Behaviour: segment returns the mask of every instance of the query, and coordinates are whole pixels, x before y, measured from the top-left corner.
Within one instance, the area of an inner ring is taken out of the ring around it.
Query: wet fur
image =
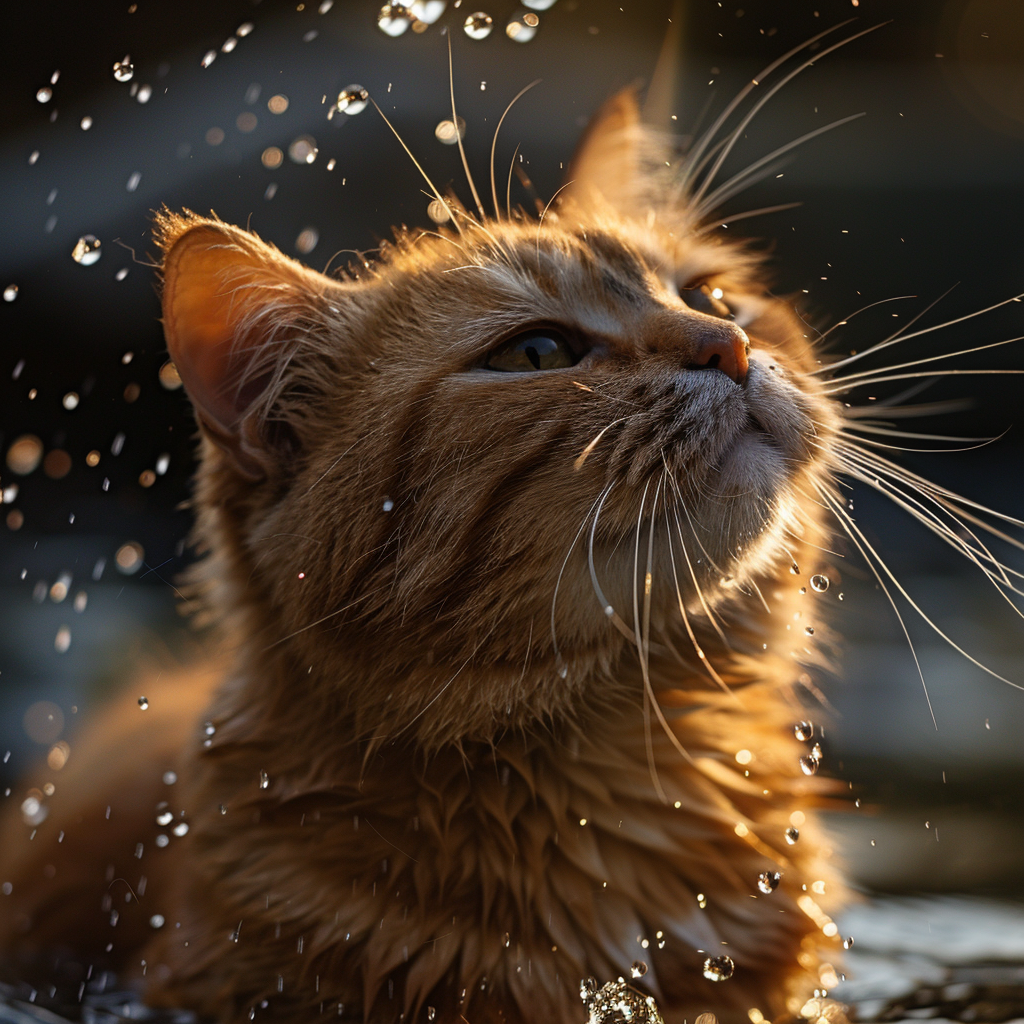
[[[700,230],[682,198],[669,200],[639,143],[657,149],[626,111],[614,107],[576,159],[577,183],[540,223],[522,215],[479,222],[455,206],[457,230],[401,233],[374,264],[331,279],[297,265],[251,234],[209,218],[163,213],[156,227],[167,270],[196,250],[224,255],[220,291],[237,295],[235,360],[222,390],[241,410],[226,432],[197,402],[204,431],[196,492],[194,607],[220,626],[225,673],[179,704],[176,722],[194,720],[173,790],[158,783],[168,755],[127,763],[115,785],[63,778],[31,846],[22,825],[7,819],[0,872],[15,883],[0,930],[6,951],[45,952],[58,935],[82,957],[110,955],[131,976],[145,959],[147,998],[227,1021],[308,1019],[320,1012],[378,1022],[418,1019],[433,1005],[439,1022],[578,1022],[580,978],[614,979],[639,958],[666,1020],[675,1024],[710,1009],[727,1022],[794,1013],[829,974],[838,943],[829,916],[842,894],[812,817],[794,847],[783,839],[793,811],[809,811],[824,787],[798,767],[807,748],[793,738],[799,675],[821,657],[795,625],[794,560],[807,576],[828,537],[816,489],[830,487],[826,454],[839,419],[814,372],[817,358],[791,310],[768,293],[756,258]],[[675,289],[699,277],[723,288],[754,348],[746,383],[691,368],[701,336],[733,327],[687,310]],[[479,368],[500,340],[537,322],[565,326],[595,346],[574,368],[533,375],[501,375]],[[107,863],[149,873],[146,894],[109,927]],[[157,799],[184,813],[190,831],[164,851],[151,846]],[[717,985],[702,978],[703,956],[726,952],[737,964],[733,979]],[[53,886],[90,897],[74,915],[64,912]],[[761,871],[782,871],[781,887],[766,897],[755,884]],[[109,834],[86,825],[106,803],[114,807]],[[156,933],[144,925],[157,912],[168,922]],[[144,794],[123,816],[129,790]],[[58,863],[53,881],[36,869]]]

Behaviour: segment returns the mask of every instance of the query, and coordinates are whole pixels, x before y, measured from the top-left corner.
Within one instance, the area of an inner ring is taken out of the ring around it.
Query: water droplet
[[[57,653],[66,653],[70,646],[71,642],[71,634],[70,629],[66,626],[61,626],[56,635],[54,643],[54,648]]]
[[[830,581],[828,577],[822,574],[815,574],[810,579],[810,583],[812,588],[819,593],[827,591],[830,585]]]
[[[299,253],[304,255],[309,253],[317,246],[319,239],[319,234],[316,228],[312,227],[307,227],[302,230],[298,236],[295,243],[295,248]]]
[[[152,86],[145,84],[140,86],[135,97],[140,104],[147,104],[152,95]]]
[[[734,962],[727,954],[715,957],[709,957],[704,960],[703,967],[703,974],[706,979],[716,982],[725,981],[732,977],[735,967]]]
[[[631,966],[630,970],[630,974],[633,979],[638,979],[646,975],[648,969],[648,965],[642,961],[634,961]]]
[[[201,68],[207,68],[217,59],[217,51],[212,49],[207,51],[201,61]]]
[[[227,38],[221,46],[221,51],[225,53],[230,53],[235,49],[238,43],[238,39],[233,36]]]
[[[177,781],[177,774],[172,770],[168,770],[163,773],[162,780],[165,785],[174,785]]]
[[[793,845],[798,841],[800,833],[798,829],[794,827],[788,827],[785,831],[785,837],[786,841],[789,845]]]
[[[74,598],[73,606],[76,613],[83,613],[87,607],[88,599],[88,594],[84,591],[79,591]]]
[[[843,939],[842,946],[843,944],[843,948],[848,950],[854,946],[855,942],[854,938],[851,936]]]
[[[382,508],[384,512],[389,512],[393,510],[394,506],[394,502],[390,499],[386,499],[383,503]]]
[[[72,258],[78,263],[84,266],[95,264],[100,259],[102,243],[93,235],[86,234],[79,238],[72,251]]]
[[[261,770],[259,778],[259,789],[265,790],[269,788],[270,783],[268,774],[265,770]]]
[[[53,95],[51,87],[45,86],[37,90],[36,97],[37,101],[42,104],[49,102]]]
[[[811,776],[816,774],[820,766],[820,760],[811,756],[804,756],[799,759],[799,764],[802,771],[805,775]]]
[[[820,743],[815,743],[810,752],[810,756],[816,760],[821,761],[823,757],[823,752]]]
[[[795,561],[791,563],[790,570],[791,574],[799,575],[800,571],[799,566]]]
[[[318,8],[318,13],[323,15],[329,12],[333,6],[334,0],[322,0]]]
[[[339,94],[331,112],[345,113],[350,116],[356,115],[363,111],[369,102],[369,92],[362,86],[355,83],[344,88]]]
[[[239,25],[236,30],[235,35],[240,38],[243,38],[249,35],[254,29],[254,23],[248,21]]]
[[[154,914],[149,918],[149,923],[152,928],[157,929],[163,927],[165,920],[164,916],[159,914]]]
[[[815,632],[815,628],[813,626],[807,625],[804,630],[805,634],[809,636],[813,636]]]
[[[311,164],[315,161],[318,154],[318,149],[316,139],[309,135],[300,135],[292,141],[288,149],[288,154],[291,160],[298,164]]]
[[[493,27],[493,18],[488,14],[484,12],[475,12],[467,17],[464,23],[464,30],[467,36],[475,40],[483,40],[491,34]]]
[[[79,401],[79,395],[74,392],[67,392],[62,399],[62,404],[65,410],[71,411],[77,408]]]
[[[42,823],[48,815],[48,808],[35,796],[29,796],[22,803],[20,808],[25,825],[36,826]]]
[[[269,99],[267,105],[270,112],[276,115],[282,114],[288,109],[289,101],[287,97],[281,94],[276,94]]]
[[[158,458],[155,465],[156,474],[161,476],[165,475],[169,467],[170,457],[169,453],[162,453]]]
[[[128,54],[123,59],[114,63],[112,68],[114,77],[118,82],[125,83],[130,81],[134,74],[134,67]]]
[[[427,1006],[427,1021],[434,1021],[436,1018],[436,1009],[432,1006]]]
[[[794,734],[797,739],[803,742],[809,741],[814,735],[814,725],[809,721],[801,721],[794,726]]]
[[[557,0],[522,0],[524,6],[536,11],[544,11],[550,9]]]
[[[144,551],[141,545],[133,541],[129,541],[122,545],[115,554],[115,562],[119,571],[127,576],[133,574],[143,565]]]
[[[140,696],[138,699],[138,706],[143,710],[147,710],[149,706],[149,700],[144,696]]]
[[[837,596],[839,601],[844,601],[845,596],[843,592],[839,592]]]
[[[189,826],[185,821],[180,822],[171,830],[175,836],[181,837],[187,834],[189,830]]]
[[[440,121],[435,128],[435,138],[442,143],[446,145],[456,145],[460,139],[465,139],[466,131],[466,121],[459,115],[456,122],[445,120]],[[458,127],[456,131],[456,123]]]
[[[176,390],[182,387],[182,381],[176,367],[172,361],[168,360],[159,368],[158,377],[161,385],[167,390]]]
[[[165,811],[156,816],[156,822],[159,826],[164,827],[170,824],[173,820],[173,813],[170,811]]]
[[[535,13],[520,13],[511,15],[505,29],[507,37],[518,43],[527,43],[535,37],[539,23],[539,19]]]
[[[90,129],[93,125],[93,121],[92,117],[88,116],[84,116],[80,121],[80,125],[81,129],[86,131]]]
[[[11,284],[6,286],[3,293],[3,297],[6,302],[13,302],[18,297],[19,287],[17,284]]]
[[[587,1002],[591,1000],[598,990],[598,985],[596,979],[592,977],[588,977],[581,980],[579,989],[581,1001]]]
[[[760,891],[765,894],[772,894],[778,886],[781,880],[781,872],[763,871],[758,875],[757,886]]]
[[[447,0],[415,0],[410,6],[411,13],[420,21],[428,25],[435,23],[445,11],[447,4]]]
[[[383,5],[378,13],[377,22],[382,32],[392,37],[397,37],[403,34],[409,27],[413,19],[412,13],[405,5],[397,3]]]

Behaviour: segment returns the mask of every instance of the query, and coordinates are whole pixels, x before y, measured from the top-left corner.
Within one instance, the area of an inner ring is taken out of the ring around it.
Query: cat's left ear
[[[285,432],[272,429],[267,420],[267,396],[282,374],[287,339],[301,328],[333,282],[285,256],[250,233],[212,219],[163,213],[157,218],[157,239],[164,251],[162,304],[164,331],[170,355],[192,401],[203,432],[227,455],[241,476],[254,481],[267,476],[280,456]]]
[[[654,132],[643,123],[636,87],[628,87],[608,99],[592,118],[578,144],[566,175],[566,182],[560,194],[563,206],[570,212],[574,204],[589,209],[595,201],[605,201],[615,209],[634,214],[648,204],[654,182],[653,176],[664,164],[668,147]]]

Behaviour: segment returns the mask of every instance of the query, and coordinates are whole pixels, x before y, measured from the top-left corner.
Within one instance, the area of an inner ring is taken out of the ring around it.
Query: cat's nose
[[[743,330],[736,324],[729,322],[721,322],[712,328],[708,327],[697,331],[695,351],[689,369],[719,369],[738,384],[743,384],[748,372],[748,355],[750,348],[749,339]]]

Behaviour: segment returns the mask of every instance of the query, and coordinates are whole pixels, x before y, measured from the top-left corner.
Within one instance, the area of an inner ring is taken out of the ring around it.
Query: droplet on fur
[[[820,593],[827,591],[830,585],[830,581],[828,577],[822,574],[815,574],[810,579],[811,588]]]
[[[259,778],[259,789],[265,790],[269,788],[269,776],[265,770],[261,770]]]
[[[843,948],[848,950],[854,946],[854,938],[851,936],[843,939],[842,946],[843,944]]]
[[[757,882],[757,886],[760,891],[765,894],[772,894],[778,886],[781,880],[781,872],[764,871],[759,874]]]
[[[790,845],[795,844],[798,840],[800,834],[798,829],[794,827],[788,827],[785,832],[785,836],[786,842]]]
[[[715,982],[725,981],[732,977],[735,969],[734,961],[727,954],[715,957],[709,957],[704,960],[703,967],[703,974],[706,979]]]
[[[596,979],[592,977],[588,977],[581,980],[580,985],[580,996],[582,1001],[586,1002],[593,998],[598,990],[598,985]]]
[[[810,776],[814,775],[818,772],[820,765],[820,760],[812,756],[804,756],[799,759],[799,764],[801,769],[804,774]]]
[[[377,17],[378,28],[390,37],[397,37],[403,34],[409,27],[413,19],[412,13],[405,5],[398,3],[382,5]]]
[[[814,735],[814,725],[809,721],[801,721],[794,726],[794,734],[797,739],[803,742],[809,741]]]
[[[464,30],[467,36],[475,40],[483,40],[491,34],[493,27],[493,18],[488,14],[484,12],[476,12],[469,15],[464,22]]]
[[[81,265],[88,266],[96,263],[102,255],[102,244],[94,235],[86,234],[79,238],[72,251],[72,258]]]
[[[115,61],[112,69],[113,75],[118,82],[125,83],[131,80],[134,74],[134,67],[128,54],[121,61]]]
[[[804,630],[805,634],[809,636],[813,636],[815,632],[815,628],[813,626],[807,625]]]
[[[144,696],[140,696],[138,699],[138,706],[143,710],[147,710],[149,706],[149,700]]]
[[[800,575],[800,569],[798,564],[794,560],[791,564],[790,569],[791,574],[796,575]]]
[[[633,979],[639,979],[646,975],[648,969],[648,965],[642,961],[634,961],[631,966],[630,970],[630,974]]]

